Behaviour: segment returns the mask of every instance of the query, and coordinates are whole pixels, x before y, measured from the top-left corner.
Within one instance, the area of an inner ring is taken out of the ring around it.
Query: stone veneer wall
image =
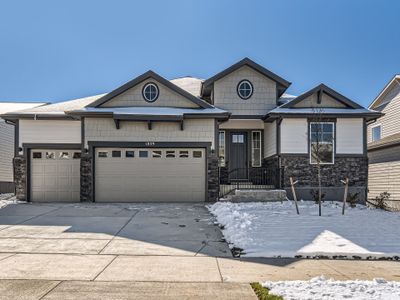
[[[352,156],[343,156],[335,157],[335,163],[332,165],[321,165],[322,185],[322,189],[325,194],[325,200],[343,201],[344,185],[340,182],[347,177],[349,178],[349,193],[358,193],[359,202],[364,203],[367,197],[368,167],[368,158],[365,156]],[[301,199],[312,199],[311,190],[317,190],[318,186],[317,170],[316,166],[310,164],[308,155],[296,156],[298,155],[281,155],[281,164],[284,168],[283,183],[289,197],[292,197],[290,187],[290,177],[299,182],[296,185],[296,192]]]
[[[13,158],[14,174],[14,178],[15,188],[16,198],[20,200],[26,200],[26,191],[27,169],[27,165],[26,158],[23,156],[17,156]]]
[[[324,187],[341,187],[344,185],[339,181],[349,177],[349,186],[366,187],[368,178],[368,159],[366,156],[360,157],[348,156],[344,157],[340,156],[341,157],[335,157],[335,163],[332,165],[321,165],[322,183]],[[315,165],[311,165],[308,156],[289,156],[281,155],[281,164],[285,167],[284,178],[284,187],[290,187],[290,182],[289,178],[292,177],[300,182],[296,185],[299,187],[314,187],[318,185],[317,178],[317,168]]]
[[[207,177],[208,183],[208,190],[207,192],[208,198],[205,200],[209,202],[217,201],[219,196],[219,170],[218,163],[219,163],[217,155],[212,151],[209,152],[208,155]]]
[[[81,202],[91,202],[93,201],[92,192],[92,157],[87,154],[82,154],[80,165],[80,198]]]

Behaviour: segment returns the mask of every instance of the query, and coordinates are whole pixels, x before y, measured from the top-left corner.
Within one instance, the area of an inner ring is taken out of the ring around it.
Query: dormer
[[[209,101],[215,106],[231,112],[233,116],[238,116],[261,117],[276,107],[280,96],[284,93],[291,83],[282,78],[256,63],[248,58],[244,59],[226,69],[203,82],[201,96]]]

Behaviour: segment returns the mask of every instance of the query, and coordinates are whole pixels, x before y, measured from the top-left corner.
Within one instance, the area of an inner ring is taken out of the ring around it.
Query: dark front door
[[[247,132],[231,132],[230,134],[229,145],[230,149],[229,154],[229,159],[230,179],[232,180],[237,179],[242,180],[247,179],[248,175],[247,146]]]

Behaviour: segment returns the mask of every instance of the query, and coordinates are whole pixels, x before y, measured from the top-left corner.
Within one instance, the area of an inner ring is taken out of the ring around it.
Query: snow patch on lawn
[[[286,300],[335,299],[379,300],[384,299],[400,299],[400,282],[388,282],[382,279],[375,279],[371,281],[364,281],[360,280],[350,281],[337,281],[330,279],[329,280],[322,277],[316,277],[308,281],[276,281],[278,282],[268,281],[262,285],[270,290],[270,293],[281,296]]]
[[[338,202],[333,203],[327,202],[323,203],[322,212],[322,217],[318,217],[318,206],[310,201],[299,201],[300,216],[296,214],[294,203],[290,201],[281,202],[259,202],[241,203],[219,202],[207,207],[216,218],[218,223],[222,225],[225,238],[230,244],[231,248],[235,247],[243,249],[242,256],[253,257],[301,257],[360,258],[370,259],[383,258],[398,258],[400,254],[400,236],[398,232],[398,225],[400,221],[400,214],[374,209],[359,205],[355,208],[347,207],[344,217],[341,213],[342,204]]]
[[[10,204],[15,204],[20,203],[23,201],[18,201],[15,196],[15,195],[11,193],[6,193],[8,194],[0,194],[0,209],[5,207]]]

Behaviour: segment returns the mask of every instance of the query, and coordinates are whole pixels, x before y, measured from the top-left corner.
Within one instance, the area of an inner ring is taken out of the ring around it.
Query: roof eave
[[[63,113],[58,114],[54,114],[36,113],[38,114],[32,113],[27,113],[25,114],[6,114],[0,115],[0,119],[1,118],[8,120],[28,119],[41,120],[69,120],[76,119],[73,117]]]

